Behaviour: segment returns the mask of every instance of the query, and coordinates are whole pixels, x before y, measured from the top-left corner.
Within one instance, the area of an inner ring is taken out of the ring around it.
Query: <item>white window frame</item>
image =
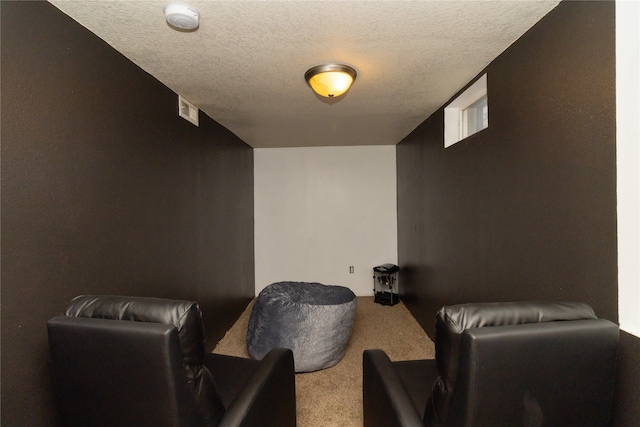
[[[466,117],[465,110],[483,97],[487,95],[487,74],[484,74],[474,82],[471,86],[445,107],[444,112],[444,147],[446,148],[479,131],[477,131],[467,134]]]

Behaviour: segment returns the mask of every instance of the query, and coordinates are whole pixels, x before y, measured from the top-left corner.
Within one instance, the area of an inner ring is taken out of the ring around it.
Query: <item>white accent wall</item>
[[[257,294],[270,283],[281,281],[313,281],[331,285],[348,286],[357,296],[373,296],[373,267],[385,263],[397,263],[396,146],[353,146],[344,147],[278,148],[254,149],[255,290]],[[354,266],[354,273],[349,272],[349,266]]]
[[[640,3],[636,1],[621,0],[616,2],[616,61],[617,159],[618,223],[618,273],[619,295],[619,320],[621,328],[628,332],[640,337],[640,117]]]

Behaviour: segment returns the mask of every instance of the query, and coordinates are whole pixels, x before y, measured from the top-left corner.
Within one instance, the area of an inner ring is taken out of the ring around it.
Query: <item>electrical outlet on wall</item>
[[[349,273],[352,274],[354,273],[354,266],[349,266]]]

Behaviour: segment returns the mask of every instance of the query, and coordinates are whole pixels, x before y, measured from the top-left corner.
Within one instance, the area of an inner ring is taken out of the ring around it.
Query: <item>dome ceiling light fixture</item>
[[[193,31],[197,29],[199,24],[199,13],[195,8],[187,4],[178,2],[171,2],[173,3],[168,3],[163,7],[167,22],[170,26],[176,29],[186,31]]]
[[[314,92],[321,96],[329,98],[339,97],[348,91],[352,84],[355,80],[357,73],[355,69],[349,66],[341,64],[326,64],[313,67],[305,73],[305,79]]]

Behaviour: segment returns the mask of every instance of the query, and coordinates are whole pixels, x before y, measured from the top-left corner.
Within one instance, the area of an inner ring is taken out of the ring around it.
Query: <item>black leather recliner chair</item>
[[[73,300],[64,315],[48,320],[48,332],[56,390],[65,426],[208,426],[296,426],[294,367],[292,351],[285,349],[274,349],[260,361],[215,354],[205,353],[202,316],[198,303],[163,299],[113,296],[80,296]]]
[[[430,426],[608,426],[612,406],[619,327],[608,320],[598,319],[589,305],[576,302],[520,302],[504,303],[467,304],[444,307],[436,314],[436,360],[391,362],[383,350],[366,350],[363,355],[363,399],[365,427]]]

